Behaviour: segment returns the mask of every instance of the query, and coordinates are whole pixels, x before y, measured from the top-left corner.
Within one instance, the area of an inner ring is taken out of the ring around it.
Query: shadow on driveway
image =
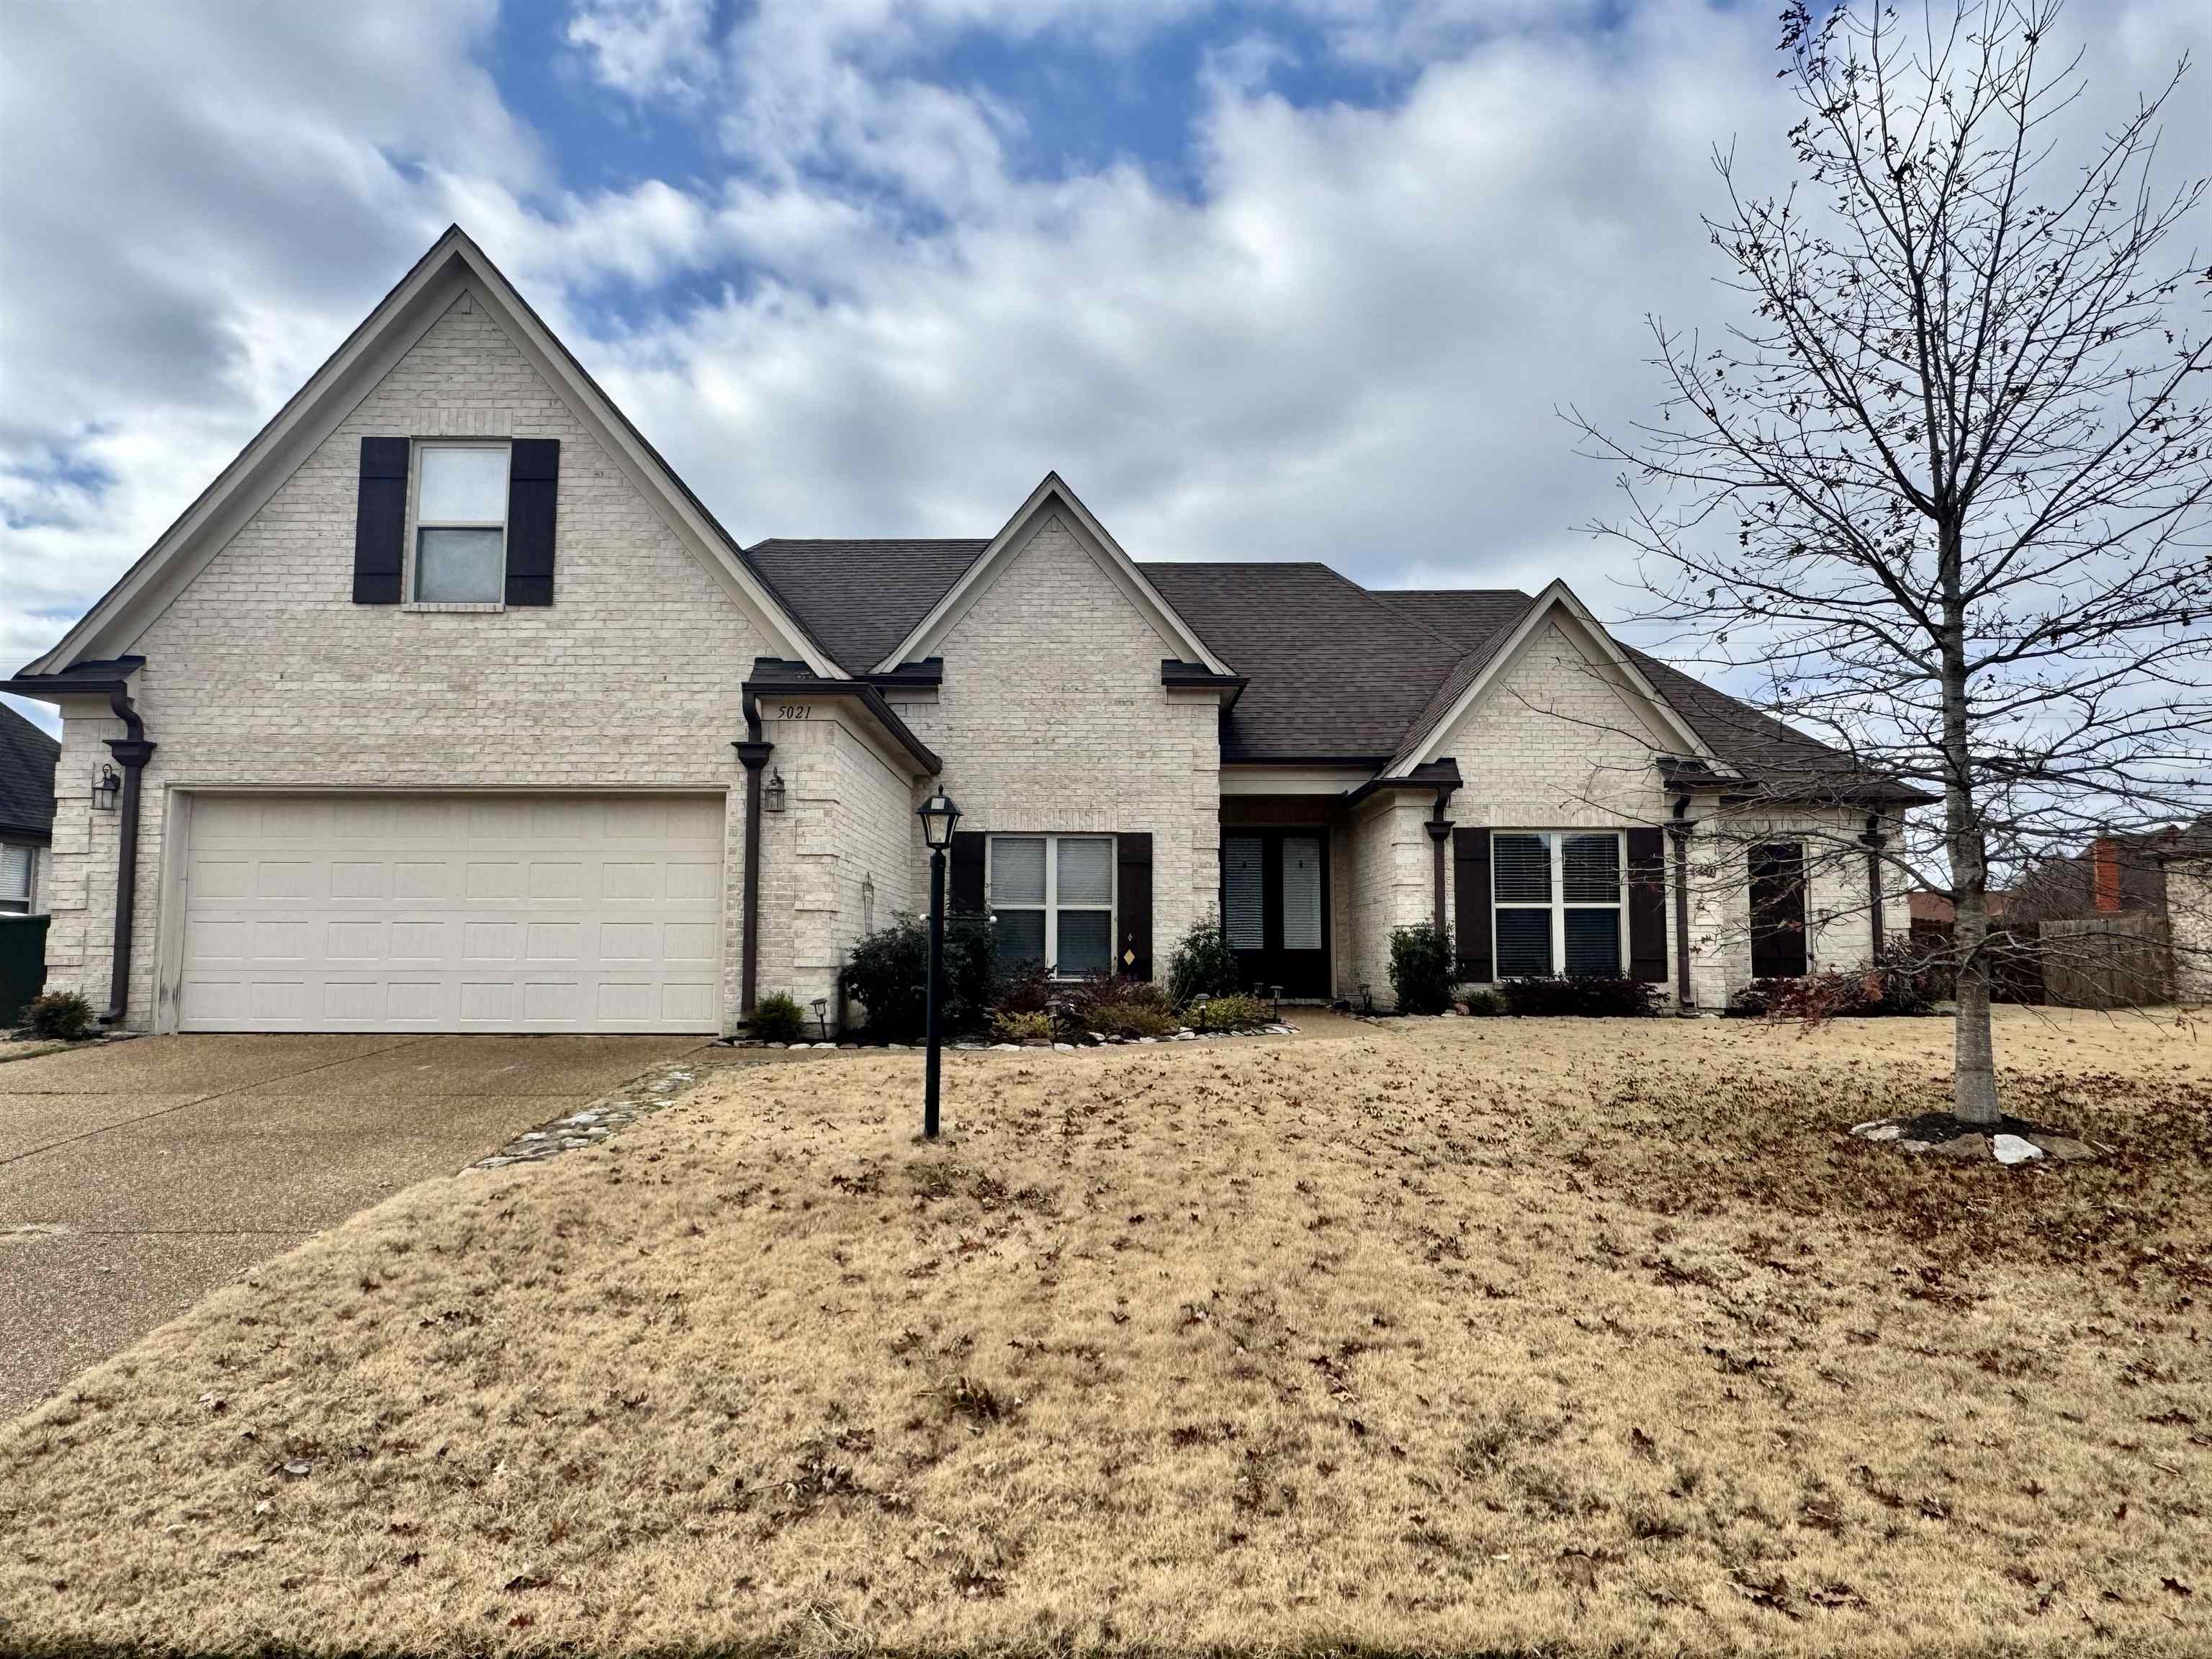
[[[0,1064],[0,1418],[17,1414],[79,1371],[185,1310],[216,1285],[416,1180],[458,1169],[524,1129],[588,1103],[653,1066],[702,1048],[699,1037],[286,1035],[146,1037]]]

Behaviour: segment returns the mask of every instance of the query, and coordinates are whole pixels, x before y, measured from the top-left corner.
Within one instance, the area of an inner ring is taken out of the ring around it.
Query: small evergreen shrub
[[[1001,971],[993,999],[995,1011],[1042,1014],[1054,1002],[1060,1000],[1070,987],[1054,981],[1048,967],[1042,962],[1029,962]]]
[[[1163,988],[1153,982],[1123,979],[1104,979],[1062,986],[1068,1034],[1073,1038],[1089,1033],[1127,1038],[1168,1036],[1182,1028],[1183,1021]]]
[[[98,1018],[91,1004],[78,993],[57,991],[46,993],[33,1000],[24,1009],[23,1024],[35,1038],[80,1041],[96,1034]]]
[[[1239,994],[1212,997],[1205,1004],[1192,1006],[1188,1022],[1192,1030],[1205,1031],[1236,1031],[1261,1028],[1274,1022],[1270,1005],[1257,997]]]
[[[1438,1015],[1451,1005],[1453,955],[1449,929],[1425,922],[1395,928],[1391,934],[1389,974],[1399,1014]]]
[[[774,993],[757,1000],[750,1024],[751,1036],[763,1042],[788,1043],[804,1040],[806,1035],[807,1017],[796,1000],[785,993]]]
[[[1052,1040],[1055,1035],[1051,1015],[1042,1010],[1024,1011],[1000,1010],[992,1016],[992,1032],[996,1040],[1002,1042],[1021,1042],[1036,1039]]]
[[[1237,963],[1224,927],[1217,918],[1208,917],[1199,921],[1187,933],[1170,960],[1169,994],[1176,1006],[1188,1006],[1197,995],[1223,996],[1239,990]]]
[[[1482,1018],[1503,1016],[1507,1011],[1504,1000],[1497,991],[1486,988],[1474,988],[1460,1001],[1468,1016]]]
[[[912,1042],[925,1037],[928,942],[926,920],[901,913],[889,925],[855,941],[839,978],[842,990],[865,1008],[867,1035],[876,1041]],[[994,942],[987,916],[964,914],[945,919],[944,1030],[949,1036],[985,1030],[997,994]]]
[[[1529,977],[1504,980],[1499,988],[1507,1012],[1517,1017],[1636,1018],[1654,1013],[1658,988],[1646,982],[1616,975],[1583,977]]]

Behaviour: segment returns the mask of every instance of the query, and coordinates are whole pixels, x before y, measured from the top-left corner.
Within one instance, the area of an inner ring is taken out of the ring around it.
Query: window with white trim
[[[1625,836],[1620,831],[1493,831],[1491,836],[1494,971],[1498,979],[1534,976],[1617,976],[1622,972],[1626,885]]]
[[[424,441],[417,448],[413,599],[420,604],[503,602],[510,452],[506,443]]]
[[[1000,959],[1010,966],[1043,962],[1061,977],[1107,975],[1112,970],[1116,862],[1113,836],[992,835],[987,842],[988,904],[995,922]]]
[[[27,914],[30,908],[37,848],[27,844],[0,844],[0,914]]]

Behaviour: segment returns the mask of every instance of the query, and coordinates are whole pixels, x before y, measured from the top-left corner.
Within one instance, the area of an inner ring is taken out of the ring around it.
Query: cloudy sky
[[[1780,135],[1796,117],[1776,79],[1774,0],[1292,0],[1280,6],[1163,0],[381,0],[375,6],[0,0],[0,668],[46,648],[202,488],[451,221],[468,228],[741,540],[779,534],[989,534],[1048,468],[1058,468],[1138,558],[1322,558],[1376,586],[1530,586],[1564,574],[1602,615],[1621,609],[1620,560],[1576,530],[1609,505],[1610,471],[1577,457],[1554,408],[1571,402],[1614,422],[1652,407],[1644,316],[1713,325],[1732,314],[1696,216],[1718,202],[1709,151],[1733,141],[1754,178],[1779,180]],[[2087,50],[2093,122],[2160,82],[2183,52],[2212,58],[2212,9],[2199,0],[2075,0],[2066,27]],[[2212,160],[2203,68],[2167,126],[2168,179]]]

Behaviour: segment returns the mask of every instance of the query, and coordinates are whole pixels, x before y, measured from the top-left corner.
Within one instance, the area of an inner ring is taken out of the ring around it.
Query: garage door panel
[[[180,1021],[186,1030],[714,1030],[720,1028],[720,888],[724,804],[720,799],[558,796],[461,799],[392,795],[387,798],[204,798],[195,802],[187,853]]]

